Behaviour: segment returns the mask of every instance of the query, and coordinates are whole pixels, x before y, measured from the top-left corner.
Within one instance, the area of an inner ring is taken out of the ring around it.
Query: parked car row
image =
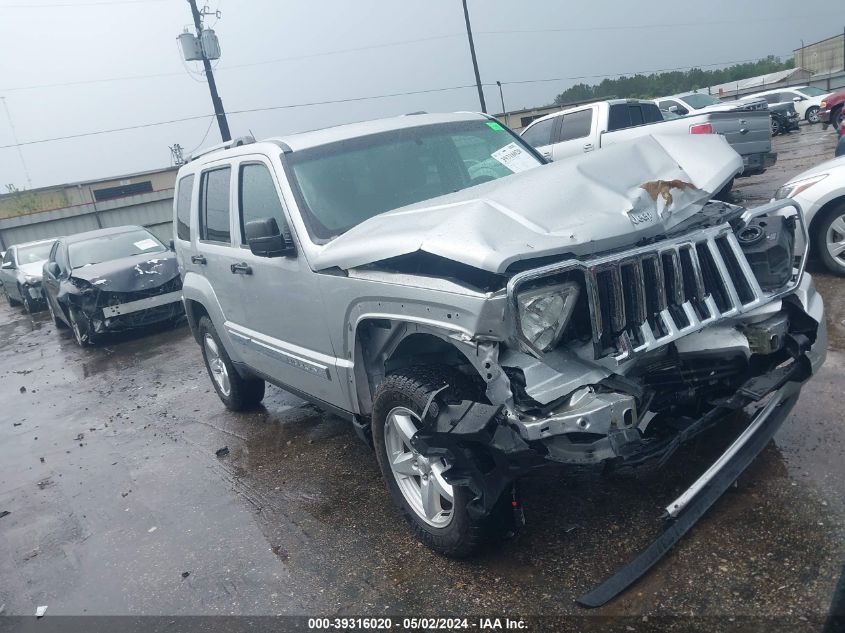
[[[147,230],[138,226],[123,226],[81,233],[59,238],[10,246],[3,259],[0,278],[10,306],[21,304],[30,314],[46,307],[58,329],[70,328],[78,345],[94,345],[104,334],[123,331],[165,321],[177,323],[185,316],[181,300],[181,281],[173,252]]]

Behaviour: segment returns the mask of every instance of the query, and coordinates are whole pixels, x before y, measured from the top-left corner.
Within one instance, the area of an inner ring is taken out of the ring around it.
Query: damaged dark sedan
[[[178,323],[184,316],[181,298],[181,282],[174,254],[146,229],[138,226],[124,226],[92,231],[61,238],[55,243],[43,268],[43,290],[49,311],[58,328],[70,327],[78,345],[94,345],[104,335],[164,322]]]

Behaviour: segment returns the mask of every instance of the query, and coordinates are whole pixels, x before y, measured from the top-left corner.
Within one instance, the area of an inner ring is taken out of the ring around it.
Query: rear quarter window
[[[176,208],[176,236],[178,240],[190,241],[190,216],[193,185],[195,176],[193,174],[180,179],[177,187]]]

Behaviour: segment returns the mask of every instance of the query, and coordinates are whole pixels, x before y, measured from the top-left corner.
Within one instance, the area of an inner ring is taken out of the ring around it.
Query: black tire
[[[838,133],[845,118],[845,109],[843,106],[839,106],[839,107],[831,111],[830,116],[830,122]]]
[[[841,217],[845,216],[845,202],[827,210],[814,221],[814,232],[812,237],[814,250],[823,263],[827,270],[836,275],[841,276],[845,276],[845,264],[834,258],[827,249],[827,233],[833,222]]]
[[[432,394],[448,384],[449,388],[444,394],[447,399],[454,398],[461,399],[474,397],[473,389],[465,377],[448,367],[429,366],[404,368],[386,377],[379,386],[374,397],[372,420],[372,435],[377,459],[388,490],[395,504],[418,538],[435,552],[454,558],[465,558],[475,553],[484,545],[500,536],[508,529],[507,514],[508,507],[501,499],[493,513],[481,519],[474,519],[467,511],[467,505],[474,496],[466,487],[453,486],[453,502],[451,510],[451,519],[445,527],[436,527],[426,523],[411,506],[400,489],[389,462],[385,433],[387,417],[398,406],[421,415]]]
[[[265,381],[258,378],[244,378],[236,370],[209,317],[204,315],[198,322],[199,339],[205,365],[213,386],[226,408],[233,411],[240,411],[252,409],[259,405],[265,394]],[[210,364],[211,350],[207,348],[206,339],[209,335],[216,346],[216,354],[225,369],[228,385],[228,392],[220,385]]]
[[[713,199],[725,202],[732,202],[733,198],[732,193],[731,193],[735,182],[735,178],[731,178],[731,180],[718,192],[713,196]]]
[[[778,135],[781,131],[780,123],[778,119],[772,116],[771,121],[771,134],[773,137]]]
[[[820,108],[816,106],[811,106],[805,113],[805,119],[809,124],[813,125],[819,123],[819,118],[818,113]]]
[[[89,323],[78,311],[74,306],[69,306],[68,313],[71,329],[75,340],[80,347],[94,346],[97,341],[96,337],[89,329]]]
[[[6,296],[8,304],[11,307],[15,307],[20,305],[19,301],[12,298],[7,289],[6,291]]]

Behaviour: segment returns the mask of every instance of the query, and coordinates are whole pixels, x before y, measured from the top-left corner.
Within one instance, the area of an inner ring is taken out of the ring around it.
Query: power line
[[[124,5],[140,4],[159,3],[165,2],[168,0],[121,0],[123,1],[97,2],[80,2],[56,4],[28,4],[0,5],[0,9],[42,9],[65,8],[88,7],[99,6],[116,7]]]

